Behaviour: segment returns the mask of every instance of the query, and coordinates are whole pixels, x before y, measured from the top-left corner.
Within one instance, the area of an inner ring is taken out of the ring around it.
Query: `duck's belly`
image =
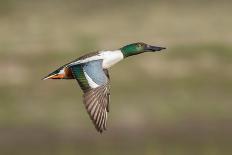
[[[115,50],[117,51],[105,51],[100,54],[102,56],[103,60],[102,67],[105,69],[109,68],[123,59],[123,55],[121,51],[119,50]]]

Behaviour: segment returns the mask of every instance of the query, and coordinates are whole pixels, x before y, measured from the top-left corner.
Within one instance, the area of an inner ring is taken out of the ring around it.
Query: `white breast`
[[[117,50],[113,51],[100,51],[99,54],[96,55],[85,59],[76,61],[69,64],[69,65],[73,65],[89,62],[91,61],[103,59],[103,62],[102,67],[105,69],[109,68],[113,65],[117,63],[123,59],[124,57],[121,51],[120,50]]]
[[[107,69],[108,68],[109,68],[123,59],[123,55],[121,51],[119,50],[115,50],[117,51],[102,51],[100,54],[103,59],[103,65],[102,63],[103,68]]]

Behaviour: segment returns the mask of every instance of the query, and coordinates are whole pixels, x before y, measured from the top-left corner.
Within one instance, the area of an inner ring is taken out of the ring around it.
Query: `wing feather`
[[[98,61],[93,61],[82,64],[79,64],[70,66],[70,67],[72,71],[73,77],[75,77],[82,89],[84,93],[83,96],[83,101],[86,109],[97,131],[102,132],[106,130],[107,116],[107,112],[109,112],[109,103],[110,89],[109,83],[110,83],[108,70],[102,68],[102,61],[104,60],[96,60]],[[95,82],[97,87],[93,87],[90,82]],[[85,77],[88,75],[88,78]]]
[[[108,87],[108,83],[106,84],[93,89],[88,90],[83,96],[85,106],[88,113],[97,131],[102,132],[105,130],[106,130],[107,114],[107,110],[106,109],[109,103],[108,100],[108,96],[109,92]]]

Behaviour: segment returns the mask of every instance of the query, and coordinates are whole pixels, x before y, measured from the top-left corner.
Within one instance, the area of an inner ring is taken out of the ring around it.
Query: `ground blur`
[[[231,2],[225,0],[219,1],[199,0],[151,1],[153,0],[135,1],[112,0],[108,1],[68,0],[35,1],[29,0],[0,0],[0,69],[1,73],[0,80],[0,154],[7,155],[72,155],[77,154],[102,155],[106,154],[115,155],[119,154],[124,155],[222,155],[228,155],[232,153],[232,103],[232,19]],[[58,67],[88,52],[105,49],[116,49],[127,43],[142,41],[150,44],[168,47],[164,52],[148,53],[129,58],[110,69],[111,81],[111,100],[107,131],[102,134],[96,132],[88,116],[82,103],[82,94],[75,80],[41,81],[41,78]]]

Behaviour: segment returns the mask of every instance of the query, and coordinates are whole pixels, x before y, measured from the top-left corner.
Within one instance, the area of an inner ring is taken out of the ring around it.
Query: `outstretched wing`
[[[109,111],[109,98],[110,94],[109,85],[109,75],[107,70],[103,70],[102,65],[102,60],[97,60],[86,63],[75,65],[70,67],[72,71],[73,75],[78,82],[84,93],[83,97],[83,101],[87,111],[91,119],[94,124],[97,131],[101,132],[104,130],[106,130],[107,114]]]
[[[100,132],[101,132],[104,130],[106,130],[107,116],[108,111],[109,97],[109,90],[107,86],[108,84],[107,84],[93,89],[91,89],[88,91],[83,95],[84,99],[84,103],[89,115],[92,120],[94,124],[96,129]]]

